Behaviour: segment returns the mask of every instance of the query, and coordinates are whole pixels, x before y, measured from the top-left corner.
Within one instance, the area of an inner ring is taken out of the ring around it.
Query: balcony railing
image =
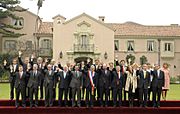
[[[85,52],[83,53],[88,52],[89,52],[93,53],[94,51],[94,44],[85,44],[87,45],[81,44],[74,44],[74,52]]]

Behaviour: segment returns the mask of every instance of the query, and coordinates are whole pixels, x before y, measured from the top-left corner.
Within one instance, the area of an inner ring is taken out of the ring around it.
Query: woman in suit
[[[129,107],[133,107],[134,98],[134,94],[137,87],[137,79],[136,72],[137,71],[133,70],[132,66],[128,66],[127,68],[126,75],[127,73],[127,77],[125,87],[125,91],[129,92],[128,93]]]

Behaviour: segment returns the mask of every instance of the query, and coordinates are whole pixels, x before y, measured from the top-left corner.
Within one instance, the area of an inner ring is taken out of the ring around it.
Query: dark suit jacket
[[[4,69],[9,71],[10,73],[9,82],[11,83],[16,76],[16,72],[20,71],[18,69],[18,64],[16,64],[16,68],[14,72],[13,70],[11,73],[10,64],[9,66],[7,65],[4,66]],[[13,66],[13,65],[12,64],[12,66]]]
[[[91,84],[89,76],[89,69],[86,73],[85,87],[87,88],[92,87]],[[96,72],[95,73],[93,79],[94,86],[97,87],[98,83],[98,76]]]
[[[27,64],[23,62],[21,57],[19,57],[18,56],[19,64],[23,66],[23,71],[25,71],[26,73],[27,69]],[[30,59],[29,62],[31,65],[31,69],[29,70],[32,70],[33,62],[34,61]]]
[[[122,89],[124,86],[124,77],[122,73],[120,71],[120,80],[117,72],[118,71],[113,71],[113,79],[111,85],[112,88],[117,88]],[[119,84],[118,85],[118,83],[119,83]]]
[[[44,85],[46,87],[52,88],[55,87],[55,75],[54,71],[51,70],[51,75],[49,75],[49,71],[47,70],[45,74]]]
[[[160,70],[159,77],[156,69],[155,71],[154,69],[153,74],[152,87],[153,87],[157,88],[155,87],[162,88],[164,85],[164,72]]]
[[[24,88],[25,88],[26,84],[26,72],[23,72],[22,77],[21,79],[18,71],[16,74],[15,83],[15,88],[16,88],[20,87],[21,89],[21,87]]]
[[[150,74],[147,70],[146,73],[146,78],[144,78],[144,74],[143,70],[141,71],[139,71],[138,85],[138,88],[148,89],[148,88],[150,85]]]
[[[99,75],[99,81],[98,79],[99,85],[99,87],[103,87],[108,88],[110,87],[110,82],[111,74],[109,70],[108,69],[106,74],[105,71],[106,70],[101,70],[101,75]]]
[[[79,71],[79,74],[77,78],[76,75],[75,71],[72,71],[72,75],[70,85],[71,88],[80,88],[80,86],[83,86],[83,79],[82,72]]]
[[[61,88],[65,88],[65,89],[69,88],[69,86],[71,79],[70,81],[71,77],[71,72],[69,71],[67,71],[65,79],[64,76],[64,72],[62,71],[58,73],[58,76],[60,79],[58,87]]]
[[[40,84],[41,80],[40,82],[41,76],[41,74],[38,70],[35,76],[33,75],[33,71],[30,71],[29,76],[30,74],[29,82],[28,80],[28,85],[27,86],[31,88],[39,88],[37,87],[41,85]]]

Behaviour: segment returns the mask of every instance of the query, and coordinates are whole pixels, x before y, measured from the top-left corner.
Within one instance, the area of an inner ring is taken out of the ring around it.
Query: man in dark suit
[[[116,66],[116,71],[113,71],[113,76],[114,74],[113,79],[111,86],[113,89],[113,106],[116,107],[117,106],[116,102],[117,104],[117,94],[119,97],[119,107],[123,106],[122,105],[122,92],[124,85],[124,77],[122,73],[121,71],[120,73],[120,66]]]
[[[44,81],[45,93],[45,107],[49,107],[48,106],[52,107],[53,105],[53,88],[55,88],[55,74],[53,70],[52,71],[52,66],[49,64],[47,67],[48,70],[46,72]]]
[[[59,92],[59,96],[58,100],[59,106],[62,106],[62,98],[64,95],[64,102],[66,107],[69,105],[67,103],[68,99],[67,101],[68,95],[68,90],[70,82],[71,74],[71,72],[69,71],[67,66],[65,65],[63,69],[63,71],[59,71],[58,73],[58,77],[59,85],[58,84]],[[57,69],[59,69],[58,67]]]
[[[95,71],[95,67],[96,66],[92,65],[90,66],[90,70],[87,71],[86,76],[85,84],[86,90],[86,107],[89,107],[89,104],[92,108],[93,106],[93,104],[95,96],[95,90],[97,86],[98,80],[97,73]],[[89,98],[89,94],[90,96],[90,101]]]
[[[107,70],[107,65],[105,64],[103,64],[103,70],[101,72],[101,76],[100,74],[99,79],[98,83],[99,81],[100,93],[100,103],[102,108],[103,106],[103,94],[105,94],[105,105],[107,108],[108,104],[108,96],[110,84],[110,77],[111,75],[109,70]]]
[[[161,96],[162,88],[164,85],[164,72],[160,70],[160,67],[157,63],[155,66],[155,69],[153,73],[152,87],[153,93],[153,107],[160,107],[160,100]]]
[[[38,90],[40,86],[41,78],[41,73],[37,70],[38,68],[37,64],[34,64],[33,66],[33,70],[29,72],[30,77],[29,80],[27,87],[28,86],[30,90],[30,108],[34,107],[33,106],[33,93],[35,96],[35,107],[38,107]]]
[[[125,74],[127,68],[125,64],[125,60],[121,60],[120,62],[120,66],[121,68],[120,73],[121,71],[124,77],[124,82],[126,82],[127,76],[126,72]],[[124,101],[126,101],[127,92],[126,92],[124,88]],[[125,89],[125,85],[124,83],[124,87]]]
[[[143,64],[143,67],[141,71],[139,72],[138,81],[139,95],[140,107],[147,107],[147,101],[148,89],[150,86],[150,74],[147,70],[147,64]],[[144,101],[143,99],[144,97]]]
[[[43,93],[44,95],[43,90],[43,86],[45,74],[45,70],[47,70],[47,65],[46,67],[45,61],[43,64],[43,59],[40,57],[38,57],[37,62],[38,67],[38,71],[41,73],[40,82],[40,99],[43,99]]]
[[[55,88],[53,88],[53,100],[57,99],[56,98],[56,87],[58,80],[58,78],[56,74],[55,76]],[[53,59],[51,61],[52,69],[55,73],[57,66],[55,63],[55,60]]]
[[[77,103],[78,107],[81,107],[81,99],[80,90],[82,89],[83,81],[82,72],[79,71],[79,66],[76,65],[75,67],[75,71],[72,71],[72,78],[70,84],[71,89],[72,87],[72,107],[75,107],[76,103],[75,105],[75,96],[77,92]]]
[[[26,107],[25,92],[26,88],[25,90],[26,86],[26,72],[23,71],[23,67],[21,66],[19,66],[19,72],[16,73],[15,82],[15,88],[16,98],[15,105],[17,109],[19,106],[19,97],[21,93],[22,101],[22,106],[25,107]]]
[[[19,64],[23,66],[23,71],[26,72],[30,72],[28,71],[32,70],[33,63],[34,59],[34,55],[33,54],[29,57],[25,57],[25,59],[23,62],[21,57],[22,53],[23,52],[19,51],[19,55],[18,60],[19,60]],[[28,89],[27,85],[29,78],[29,74],[26,74],[26,98],[29,98],[29,87]]]
[[[13,59],[12,65],[7,65],[7,61],[5,59],[4,62],[4,67],[6,71],[7,69],[10,73],[9,81],[10,83],[10,99],[13,100],[14,98],[14,89],[16,74],[17,71],[18,73],[18,67],[17,60],[15,59]]]

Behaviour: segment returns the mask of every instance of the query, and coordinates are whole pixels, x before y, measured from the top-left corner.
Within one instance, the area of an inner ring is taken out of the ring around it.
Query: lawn
[[[170,89],[168,92],[167,99],[168,100],[180,100],[180,84],[171,84]],[[0,99],[9,99],[10,88],[8,83],[0,83]]]

